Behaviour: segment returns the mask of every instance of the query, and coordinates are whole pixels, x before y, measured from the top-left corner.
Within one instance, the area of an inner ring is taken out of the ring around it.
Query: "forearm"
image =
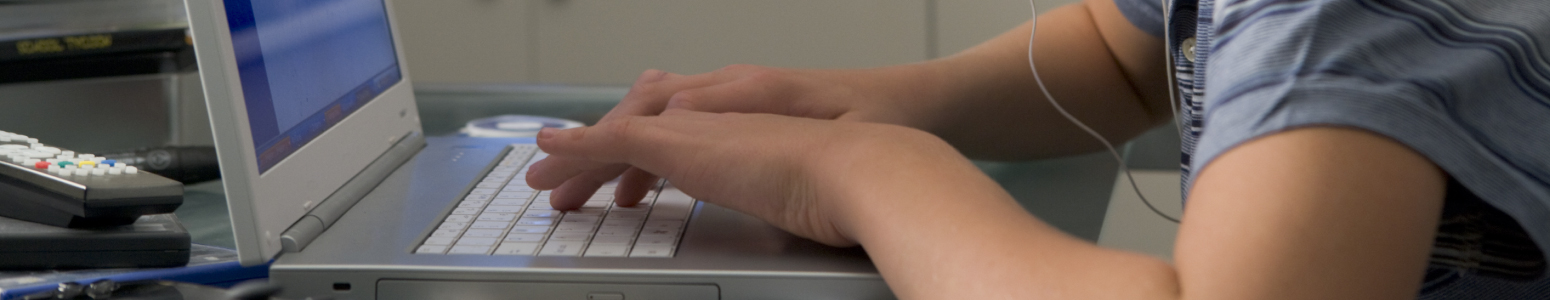
[[[893,98],[909,118],[905,124],[931,132],[945,139],[971,157],[995,159],[1027,159],[1085,152],[1100,149],[1100,144],[1059,114],[1038,89],[1027,62],[1028,32],[1032,26],[1026,23],[989,41],[953,56],[924,63],[879,69],[896,77],[894,90],[904,91]],[[1084,2],[1059,8],[1040,17],[1034,53],[1043,80],[1056,100],[1070,112],[1112,141],[1123,141],[1169,119],[1162,62],[1161,42],[1130,26],[1109,2],[1098,2],[1101,6],[1095,12]]]
[[[1177,293],[1173,268],[1164,262],[1147,256],[1105,249],[1065,234],[1032,217],[995,183],[965,161],[938,163],[924,157],[915,159],[893,153],[878,153],[902,158],[895,163],[875,166],[859,165],[842,166],[865,176],[848,176],[851,180],[838,179],[841,185],[869,187],[862,189],[849,189],[845,203],[857,203],[864,207],[842,208],[846,222],[841,226],[863,245],[891,287],[903,299],[1153,299],[1174,297]]]

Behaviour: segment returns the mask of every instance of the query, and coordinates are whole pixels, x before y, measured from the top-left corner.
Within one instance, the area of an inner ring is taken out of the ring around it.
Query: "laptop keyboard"
[[[621,207],[613,204],[614,182],[606,183],[579,210],[565,211],[553,210],[549,201],[549,191],[537,191],[526,185],[524,178],[529,166],[548,155],[532,144],[518,144],[470,191],[457,203],[455,208],[438,222],[435,229],[415,250],[415,254],[471,255],[577,256],[594,257],[672,257],[695,202],[691,197],[674,189],[662,190],[661,184],[634,207]]]

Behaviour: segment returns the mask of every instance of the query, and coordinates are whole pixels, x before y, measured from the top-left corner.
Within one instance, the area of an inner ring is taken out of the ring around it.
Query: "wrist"
[[[896,126],[874,125],[882,129],[861,139],[849,141],[821,156],[814,165],[814,192],[827,216],[839,234],[850,240],[865,245],[870,240],[878,240],[929,219],[940,217],[932,213],[945,205],[958,206],[987,207],[972,202],[984,200],[1011,200],[1009,196],[993,181],[943,140],[926,132]],[[1017,208],[1014,201],[1003,201]]]

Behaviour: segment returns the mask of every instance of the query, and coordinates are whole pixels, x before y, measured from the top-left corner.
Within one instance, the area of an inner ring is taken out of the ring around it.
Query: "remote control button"
[[[131,166],[125,168],[125,174],[138,174],[139,171],[138,168]]]
[[[61,152],[60,155],[65,157],[65,159],[72,159],[74,158],[76,153],[74,151],[70,151],[66,150]]]
[[[111,166],[116,164],[118,162],[115,160],[110,159],[106,159],[99,162],[102,164]]]
[[[94,167],[97,163],[93,161],[85,160],[87,161],[81,161],[77,164],[83,168]]]
[[[76,163],[69,161],[61,161],[57,163],[62,167],[67,167],[72,166]]]
[[[90,175],[98,175],[96,176],[106,175],[106,171],[107,170],[98,168],[99,169],[92,169],[90,173],[92,174]]]
[[[119,175],[123,173],[123,168],[111,168],[107,170],[107,174],[112,175]]]
[[[34,162],[34,167],[38,169],[46,169],[53,165],[52,164],[48,162],[42,161],[37,161],[39,162]]]
[[[90,174],[90,170],[86,169],[79,169],[79,168],[74,170],[73,175],[78,176],[86,176]]]

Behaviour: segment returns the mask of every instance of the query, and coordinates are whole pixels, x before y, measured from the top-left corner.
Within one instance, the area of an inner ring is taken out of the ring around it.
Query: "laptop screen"
[[[401,80],[400,71],[383,0],[224,0],[231,36],[260,173],[269,169]]]

